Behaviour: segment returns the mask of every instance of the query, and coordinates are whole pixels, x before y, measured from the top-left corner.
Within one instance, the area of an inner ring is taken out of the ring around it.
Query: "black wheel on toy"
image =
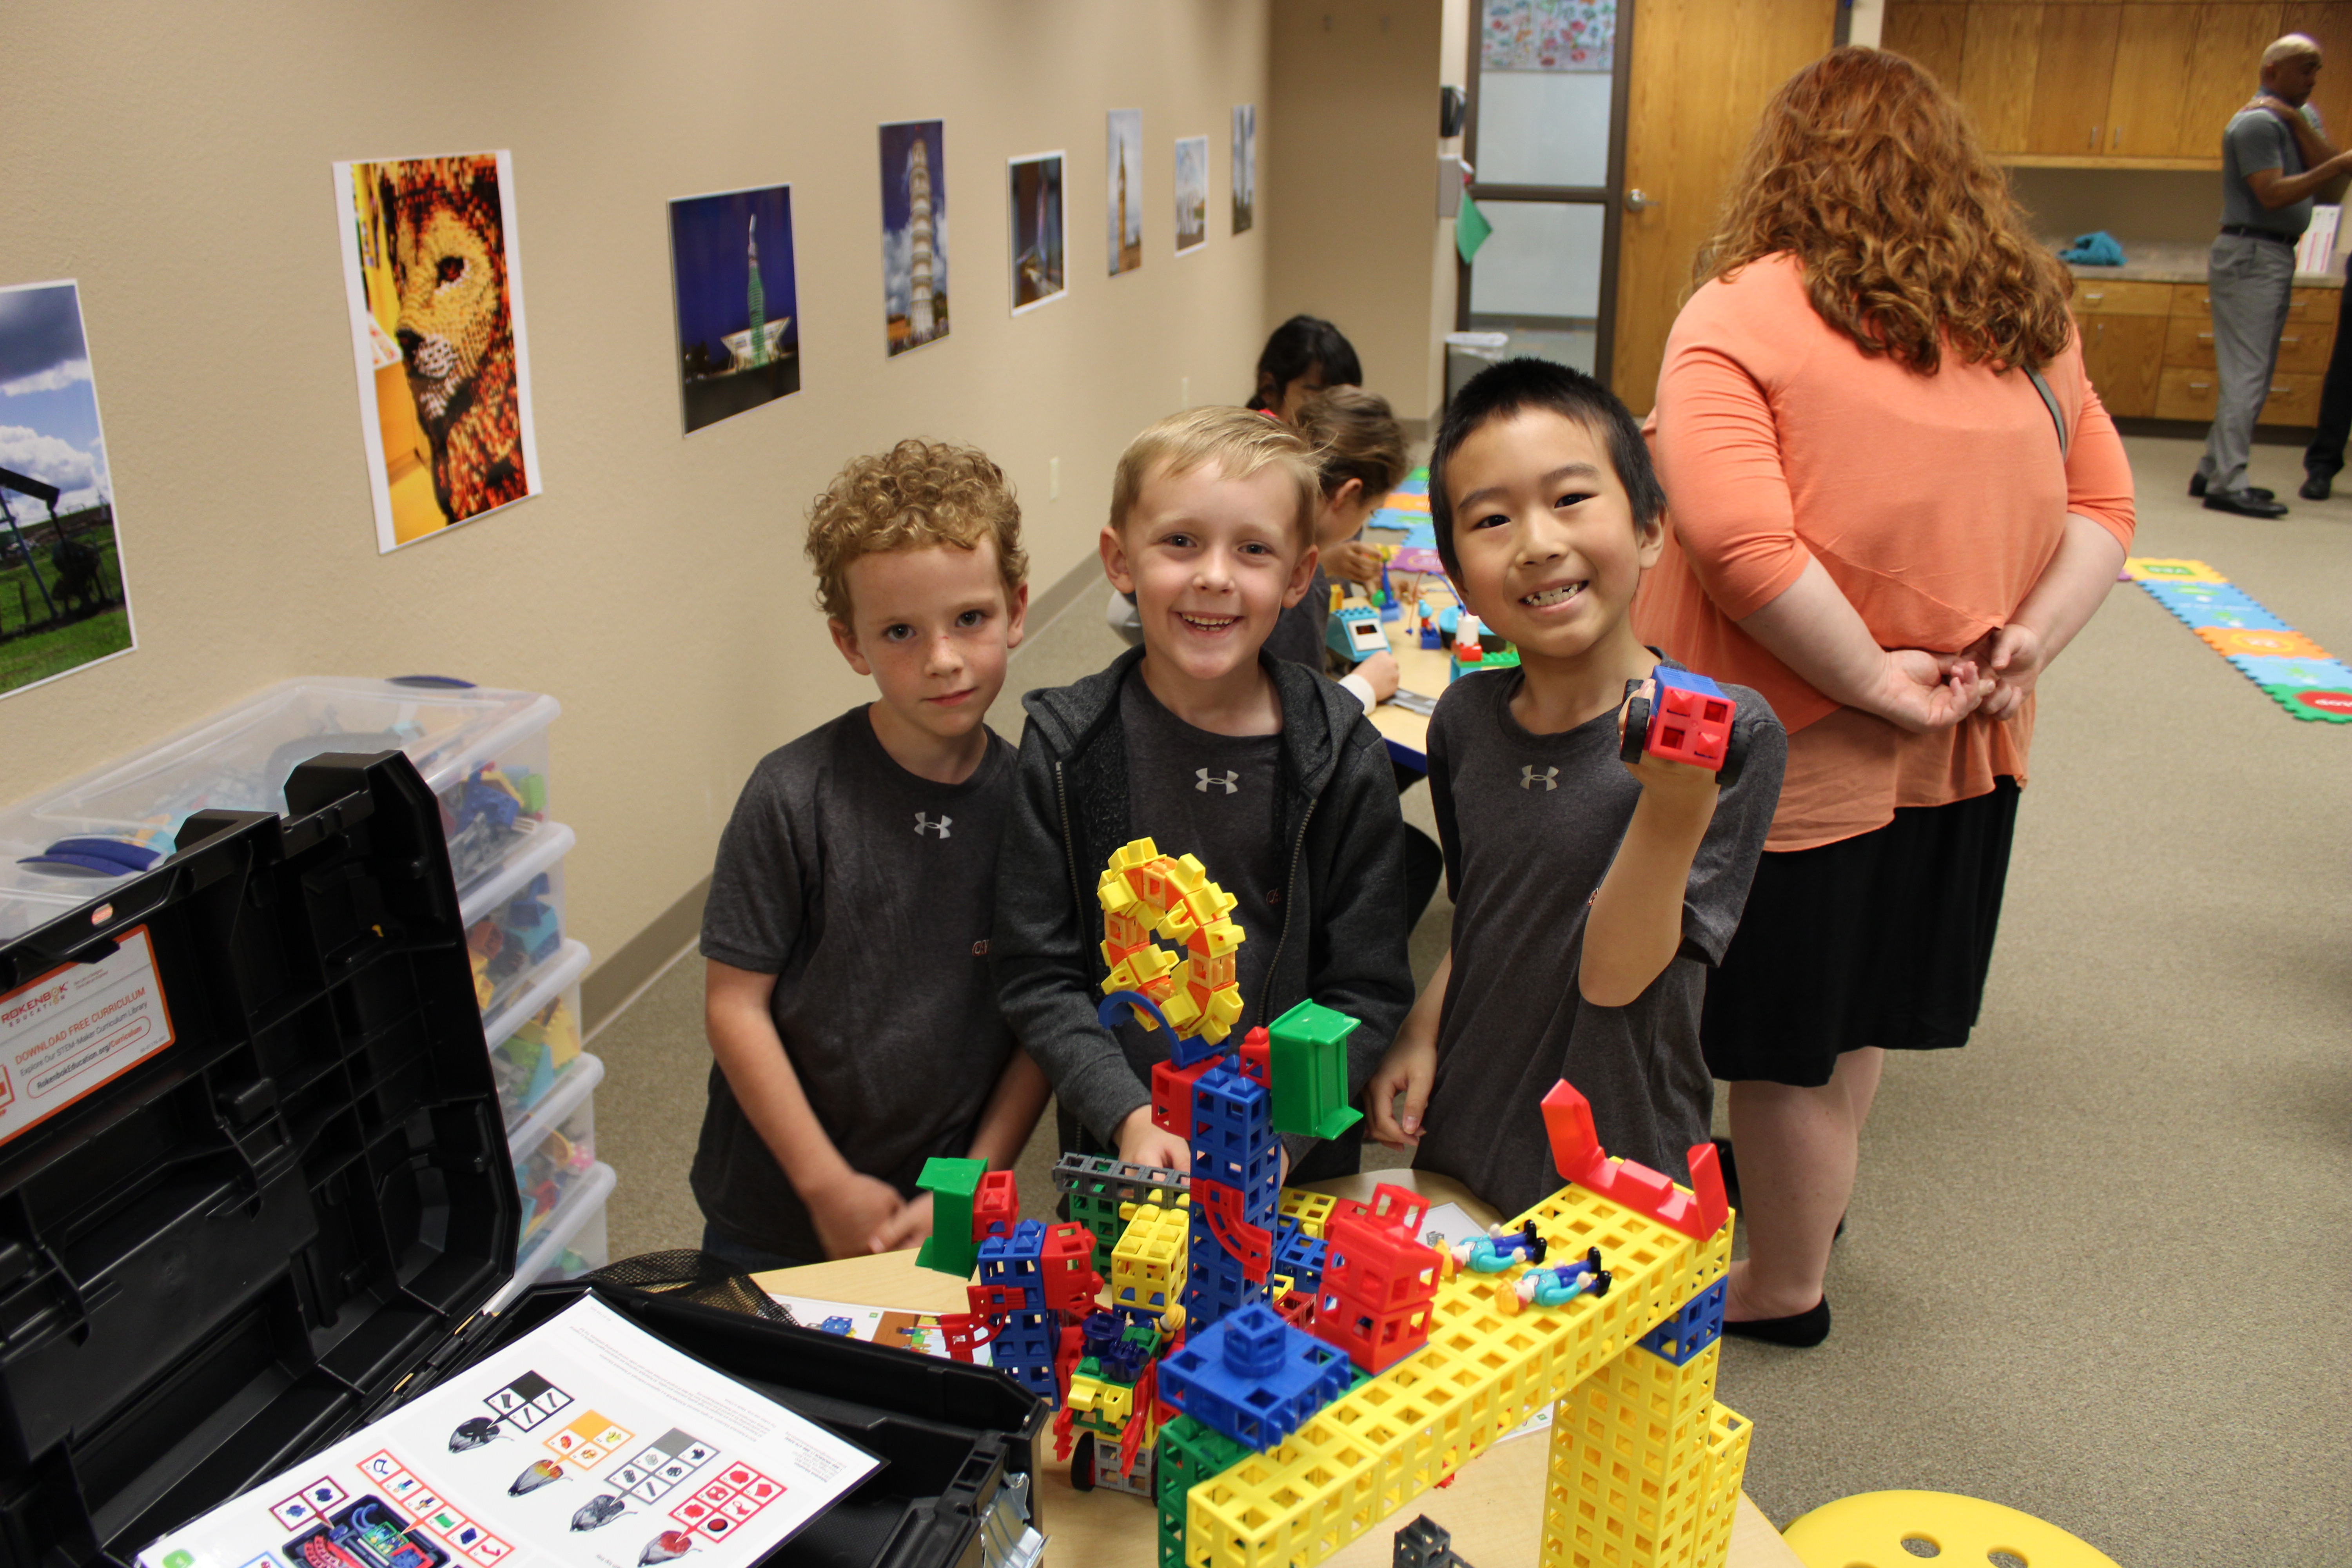
[[[1748,733],[1735,727],[1727,736],[1725,759],[1718,772],[1717,782],[1719,789],[1727,790],[1735,784],[1740,774],[1747,758]]]
[[[1070,1479],[1073,1489],[1090,1492],[1096,1485],[1096,1441],[1094,1433],[1085,1432],[1078,1436],[1073,1450],[1070,1467]]]
[[[1637,696],[1628,701],[1621,754],[1622,760],[1629,763],[1639,763],[1643,755],[1652,717],[1652,703],[1649,698]]]

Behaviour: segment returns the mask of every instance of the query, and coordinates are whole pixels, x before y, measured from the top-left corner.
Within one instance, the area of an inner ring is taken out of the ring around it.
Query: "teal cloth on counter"
[[[2126,263],[2125,254],[2119,243],[2105,230],[2077,237],[2072,247],[2058,253],[2058,259],[2072,265],[2120,266]]]

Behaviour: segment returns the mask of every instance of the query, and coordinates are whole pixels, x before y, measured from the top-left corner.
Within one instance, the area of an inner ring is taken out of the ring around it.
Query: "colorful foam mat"
[[[2206,563],[2193,559],[2133,558],[2126,561],[2124,573],[2295,719],[2320,722],[2352,723],[2352,668],[2288,626]]]

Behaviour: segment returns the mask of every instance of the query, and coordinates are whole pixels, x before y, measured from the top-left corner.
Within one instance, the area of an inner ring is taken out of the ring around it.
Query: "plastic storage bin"
[[[296,764],[325,752],[370,753],[396,748],[407,752],[437,798],[455,880],[462,890],[494,870],[547,814],[547,727],[561,711],[555,699],[533,693],[366,679],[313,678],[287,681],[125,760],[0,813],[0,941],[20,934],[69,911],[173,849],[181,826],[192,813],[207,808],[287,813],[284,781]]]
[[[552,1090],[518,1122],[509,1124],[509,1145],[514,1173],[523,1207],[519,1254],[528,1252],[536,1238],[595,1162],[593,1092],[604,1072],[599,1058],[583,1053],[564,1068]]]
[[[601,1268],[609,1261],[605,1217],[606,1202],[618,1179],[611,1167],[600,1162],[593,1163],[541,1229],[523,1249],[511,1281],[490,1301],[487,1310],[498,1312],[532,1284],[559,1282]]]
[[[508,1000],[482,1020],[502,1110],[509,1128],[552,1090],[561,1073],[581,1054],[579,981],[590,963],[589,949],[575,941],[566,941],[554,959],[527,973]]]
[[[486,1016],[498,1010],[539,967],[556,958],[562,947],[563,875],[562,860],[576,841],[572,830],[559,823],[541,823],[499,868],[463,896],[461,913],[467,931],[477,995]]]

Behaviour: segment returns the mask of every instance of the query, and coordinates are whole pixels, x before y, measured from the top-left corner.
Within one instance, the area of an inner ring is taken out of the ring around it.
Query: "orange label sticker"
[[[0,1144],[13,1139],[170,1046],[174,1037],[146,925],[119,934],[117,952],[99,963],[67,964],[0,996]]]

